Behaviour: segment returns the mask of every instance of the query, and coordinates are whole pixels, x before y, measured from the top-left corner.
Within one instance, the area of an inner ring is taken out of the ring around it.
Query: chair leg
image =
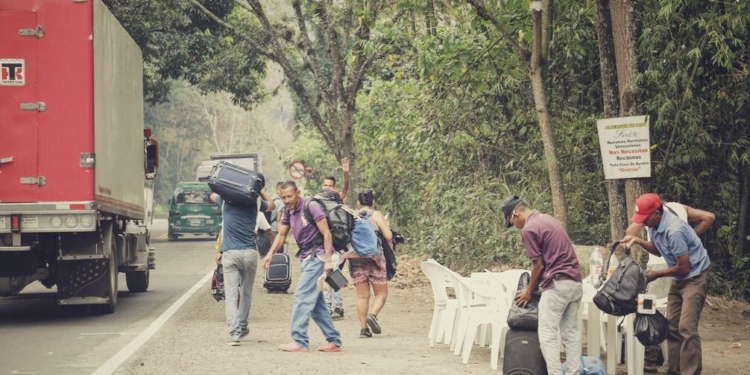
[[[473,347],[473,343],[476,336],[477,330],[480,325],[478,324],[470,318],[467,326],[466,334],[461,352],[462,358],[462,363],[467,364]]]
[[[496,324],[492,324],[491,343],[491,370],[497,370],[498,366],[498,358],[501,354],[500,351],[500,347],[505,345],[502,344],[504,326],[502,328],[500,324],[494,323]]]
[[[428,335],[429,339],[429,347],[434,347],[435,343],[440,341],[440,337],[437,335],[440,331],[440,326],[441,320],[444,310],[436,308],[436,309],[433,315],[433,319],[431,323],[430,330]]]
[[[461,351],[461,347],[464,339],[467,333],[467,329],[469,317],[467,312],[459,312],[458,326],[455,333],[455,338],[452,342],[452,347],[454,355],[459,355]]]

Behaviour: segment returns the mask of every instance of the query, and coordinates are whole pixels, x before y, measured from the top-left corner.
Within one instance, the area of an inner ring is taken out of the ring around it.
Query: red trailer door
[[[37,202],[40,188],[46,181],[38,172],[38,117],[43,115],[45,105],[38,95],[37,78],[37,54],[38,34],[43,31],[37,29],[38,23],[36,13],[31,11],[0,9],[0,85],[0,203],[15,202]]]

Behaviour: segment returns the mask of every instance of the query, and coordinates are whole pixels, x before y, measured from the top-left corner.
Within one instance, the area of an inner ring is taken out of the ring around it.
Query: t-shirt
[[[274,233],[278,233],[277,222],[278,224],[278,218],[284,208],[284,205],[282,200],[278,195],[274,195],[272,198],[276,206],[276,208],[270,214],[270,226]]]
[[[582,280],[580,266],[575,251],[567,233],[558,221],[552,217],[534,210],[528,216],[521,232],[522,242],[526,250],[528,258],[533,261],[540,258],[544,261],[545,268],[539,283],[543,290],[548,290],[554,286],[553,281],[557,275],[563,275],[580,282]]]
[[[260,212],[259,213],[256,221],[255,232],[259,231],[257,230],[265,231],[272,228],[270,224],[268,222],[264,214]]]
[[[308,206],[311,215],[315,222],[309,223],[304,216],[304,212],[305,198],[300,197],[298,204],[293,210],[285,209],[282,220],[282,225],[290,225],[292,233],[299,247],[302,248],[314,243],[315,239],[321,235],[315,223],[326,217],[324,210],[316,201],[311,201]],[[300,252],[299,257],[303,259],[311,254],[321,255],[325,253],[325,248],[323,244]]]
[[[256,249],[255,235],[254,231],[258,214],[259,206],[261,211],[265,211],[269,205],[264,201],[260,199],[260,205],[256,202],[246,205],[237,205],[224,200],[219,196],[217,199],[217,205],[221,208],[223,203],[223,237],[221,251],[234,250]]]
[[[687,275],[679,276],[674,276],[674,280],[685,280],[697,276],[709,267],[710,261],[707,252],[700,239],[691,226],[683,220],[666,209],[664,210],[661,221],[657,227],[648,229],[651,239],[669,267],[676,266],[678,257],[688,253],[691,269]]]

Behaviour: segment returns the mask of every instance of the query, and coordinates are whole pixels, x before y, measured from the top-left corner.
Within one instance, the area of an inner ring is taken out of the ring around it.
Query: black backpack
[[[647,275],[644,269],[626,253],[622,258],[613,274],[599,290],[593,298],[593,301],[598,308],[606,314],[618,316],[624,316],[636,312],[638,294],[646,292],[647,282]],[[609,256],[600,276],[600,281],[604,279],[612,256],[620,243],[615,243],[612,248]]]
[[[332,235],[333,245],[334,251],[346,251],[351,239],[351,235],[354,224],[354,219],[352,215],[344,209],[342,201],[338,192],[332,191],[322,191],[309,200],[305,202],[303,214],[307,221],[314,224],[315,222],[309,209],[309,202],[314,201],[321,205],[326,215],[327,222]],[[306,244],[306,246],[300,246],[300,251],[319,246],[323,244],[323,237],[319,234],[312,244]]]

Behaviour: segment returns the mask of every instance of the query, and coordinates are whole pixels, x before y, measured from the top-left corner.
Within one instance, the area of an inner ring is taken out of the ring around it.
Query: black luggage
[[[542,354],[537,331],[520,330],[510,329],[506,334],[503,365],[503,374],[508,375],[547,375],[546,363]]]
[[[273,255],[270,266],[265,273],[263,286],[267,289],[269,293],[287,293],[288,290],[291,284],[291,279],[290,258],[288,254],[282,253],[277,253]]]
[[[210,173],[208,180],[208,184],[212,191],[222,197],[222,199],[234,204],[250,204],[256,202],[259,195],[265,184],[264,176],[257,172],[223,161],[219,161],[213,168]]]

